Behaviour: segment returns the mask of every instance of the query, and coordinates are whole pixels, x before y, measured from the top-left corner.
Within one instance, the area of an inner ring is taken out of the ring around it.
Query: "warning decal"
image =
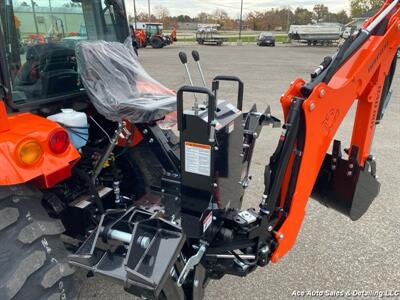
[[[241,112],[237,107],[232,104],[229,103],[225,106],[228,108],[236,114],[240,114]]]
[[[229,122],[228,129],[228,134],[232,133],[234,130],[234,124],[233,120],[230,124]]]
[[[185,171],[188,172],[205,176],[210,176],[211,162],[211,146],[207,145],[188,142],[185,142]]]
[[[212,210],[203,221],[203,233],[206,232],[206,231],[211,224],[212,222]]]

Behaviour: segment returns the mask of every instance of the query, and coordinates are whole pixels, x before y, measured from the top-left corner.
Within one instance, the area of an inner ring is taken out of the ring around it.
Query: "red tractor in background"
[[[173,42],[177,41],[176,33],[176,29],[175,27],[170,35],[163,35],[163,23],[149,23],[137,22],[130,24],[131,28],[134,28],[137,42],[139,47],[146,47],[149,45],[156,49],[162,48],[173,43]]]

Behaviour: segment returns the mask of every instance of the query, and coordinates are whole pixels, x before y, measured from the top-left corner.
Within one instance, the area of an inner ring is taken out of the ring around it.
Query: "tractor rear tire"
[[[50,218],[41,203],[42,193],[36,188],[29,184],[13,186],[0,186],[0,299],[4,300],[31,299],[62,299],[76,299],[78,295],[78,281],[73,275],[75,271],[67,262],[67,252],[59,236],[65,229],[59,220]]]
[[[163,48],[163,42],[161,38],[159,37],[153,37],[150,42],[152,47],[152,48],[157,49]]]

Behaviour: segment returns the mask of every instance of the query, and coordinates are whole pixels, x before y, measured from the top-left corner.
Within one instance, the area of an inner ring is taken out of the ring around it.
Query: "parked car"
[[[260,46],[275,46],[275,39],[274,35],[270,32],[264,32],[260,34],[257,40],[257,45]]]
[[[400,47],[397,52],[397,58],[400,58]]]

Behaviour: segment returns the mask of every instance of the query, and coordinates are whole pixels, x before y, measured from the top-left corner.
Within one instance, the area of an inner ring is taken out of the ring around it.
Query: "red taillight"
[[[56,154],[61,154],[65,152],[68,148],[70,144],[69,137],[67,132],[63,130],[59,130],[51,134],[50,138],[49,139],[49,146],[50,150]]]

